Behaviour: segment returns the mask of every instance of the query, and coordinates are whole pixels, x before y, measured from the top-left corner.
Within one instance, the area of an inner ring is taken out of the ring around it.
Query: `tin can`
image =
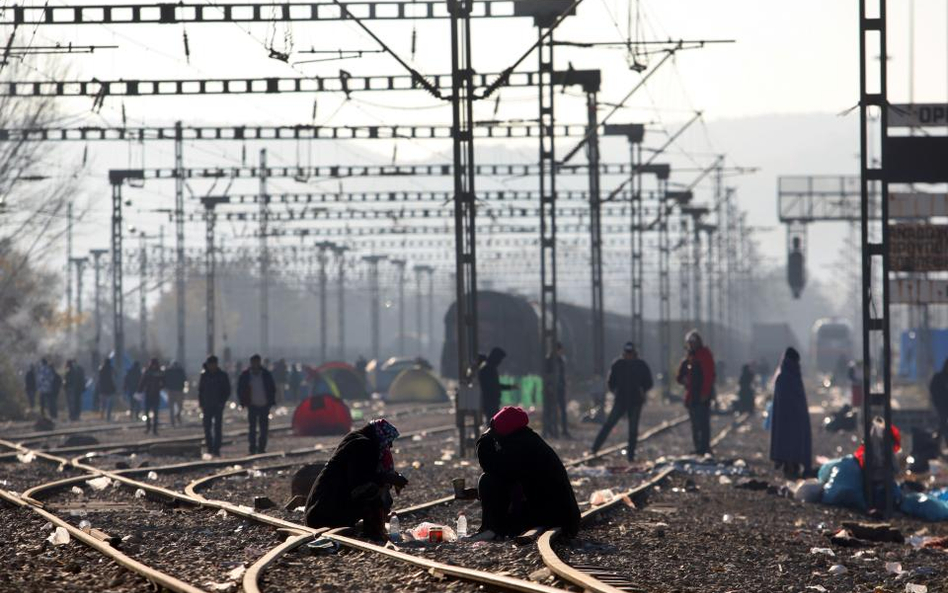
[[[428,535],[428,541],[432,543],[438,543],[443,542],[443,527],[430,527]]]

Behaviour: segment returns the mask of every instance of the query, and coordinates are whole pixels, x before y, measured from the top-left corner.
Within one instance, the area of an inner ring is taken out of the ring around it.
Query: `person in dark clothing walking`
[[[506,356],[506,352],[498,347],[494,347],[491,351],[486,360],[480,367],[478,371],[478,380],[481,392],[481,401],[486,425],[499,410],[502,391],[512,390],[517,388],[513,385],[500,383],[498,367]]]
[[[546,383],[549,387],[544,389],[543,433],[545,437],[558,438],[561,432],[563,437],[569,438],[566,398],[567,388],[565,350],[562,344],[558,342],[555,349],[546,360]]]
[[[115,395],[117,391],[116,386],[114,373],[110,359],[106,358],[99,367],[96,385],[96,392],[99,396],[102,418],[108,422],[111,421],[112,408]]]
[[[141,411],[141,402],[134,397],[136,392],[138,392],[142,376],[142,369],[139,361],[133,361],[124,378],[123,390],[128,403],[132,419],[137,421]]]
[[[31,411],[35,408],[37,388],[37,382],[35,366],[36,365],[30,364],[25,375],[24,382],[25,380],[25,389],[29,404],[29,408]]]
[[[70,421],[76,421],[80,418],[82,403],[82,394],[85,388],[86,380],[84,369],[76,361],[71,359],[66,362],[65,385],[67,407]]]
[[[482,509],[482,524],[474,540],[488,540],[498,536],[516,535],[532,527],[560,528],[564,536],[573,537],[579,532],[580,512],[566,469],[554,450],[528,426],[529,419],[523,408],[506,406],[492,418],[487,431],[480,436],[476,444],[477,456],[483,472],[478,483],[478,495]]]
[[[207,359],[203,367],[198,386],[198,401],[202,412],[205,437],[205,445],[209,454],[215,456],[220,456],[220,450],[222,439],[222,418],[224,409],[231,393],[231,386],[229,376],[219,366],[217,356],[211,355]]]
[[[238,397],[240,405],[248,409],[249,435],[249,454],[266,453],[269,415],[270,408],[276,404],[276,387],[272,373],[262,365],[260,355],[254,354],[250,359],[250,367],[242,372],[238,381]]]
[[[715,370],[713,357],[710,350],[704,346],[701,338],[697,331],[693,330],[686,335],[686,357],[681,361],[677,375],[677,382],[685,387],[685,404],[688,410],[692,428],[693,441],[696,455],[711,454],[710,441],[710,408],[714,396]]]
[[[364,427],[345,436],[317,477],[308,496],[305,512],[306,524],[312,528],[354,526],[360,518],[363,522],[363,533],[373,540],[385,540],[384,521],[393,506],[391,487],[398,493],[408,484],[408,479],[395,471],[391,445],[399,435],[398,430],[384,419],[372,421]]]
[[[809,472],[812,461],[812,440],[810,419],[805,391],[802,379],[799,353],[791,347],[786,350],[778,373],[775,380],[771,430],[770,459],[776,463],[778,469],[783,469],[786,477],[792,479],[802,477]]]
[[[168,394],[168,401],[170,421],[172,428],[177,424],[181,424],[181,415],[183,410],[184,394],[185,385],[187,381],[186,373],[180,363],[176,361],[173,361],[165,371],[165,388]]]
[[[37,371],[37,391],[39,396],[40,414],[46,416],[48,409],[50,417],[55,417],[56,400],[58,395],[58,387],[56,387],[56,381],[58,376],[53,368],[44,357]],[[56,395],[53,394],[55,388]]]
[[[290,364],[290,369],[288,377],[288,394],[287,399],[291,401],[299,401],[300,397],[300,391],[303,381],[303,373],[300,363]]]
[[[753,386],[755,375],[749,364],[745,364],[742,368],[739,382],[738,398],[735,407],[735,411],[741,413],[752,413],[754,410],[754,397],[755,395]]]
[[[627,459],[633,462],[637,443],[639,418],[647,393],[653,386],[652,374],[646,362],[638,357],[638,353],[633,343],[629,342],[624,345],[622,357],[614,361],[611,367],[607,382],[609,390],[614,394],[613,407],[603,426],[596,437],[592,447],[592,453],[598,452],[619,420],[625,415],[628,420],[628,436]]]
[[[144,394],[144,411],[146,415],[146,434],[150,431],[157,436],[158,432],[159,416],[159,411],[161,400],[160,394],[165,385],[164,373],[157,358],[152,358],[148,367],[142,375],[139,383],[138,390]]]
[[[946,359],[941,370],[933,375],[929,387],[932,403],[939,417],[939,425],[938,434],[940,439],[948,446],[948,359]]]

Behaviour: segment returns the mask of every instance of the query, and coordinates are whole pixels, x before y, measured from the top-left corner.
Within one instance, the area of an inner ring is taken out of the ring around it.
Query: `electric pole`
[[[229,203],[230,199],[226,196],[208,196],[200,198],[205,210],[205,272],[206,294],[206,352],[208,356],[215,354],[216,343],[216,247],[215,243],[216,211],[216,205]]]
[[[176,121],[175,126],[175,205],[174,213],[176,242],[175,284],[176,306],[177,347],[176,354],[177,361],[182,365],[186,365],[186,313],[185,258],[184,207],[184,193],[183,134],[181,121]]]
[[[379,276],[379,262],[387,259],[387,256],[381,255],[374,255],[370,256],[363,256],[362,260],[367,263],[369,268],[368,274],[370,293],[370,324],[371,346],[372,358],[377,361],[377,364],[381,364],[380,355],[380,299]]]
[[[390,261],[396,268],[398,276],[397,280],[398,284],[398,334],[399,356],[404,356],[406,351],[405,338],[405,282],[406,278],[405,275],[406,261],[402,259],[391,259]]]
[[[338,354],[339,360],[346,360],[346,339],[345,316],[345,264],[346,266],[345,253],[349,248],[341,245],[337,245],[332,249],[337,259],[337,283],[338,287],[337,300],[338,345]]]
[[[269,356],[269,266],[268,235],[269,197],[267,190],[267,181],[268,173],[266,148],[260,150],[259,165],[260,193],[259,202],[259,214],[260,236],[259,240],[260,274],[260,347],[264,356]]]
[[[107,249],[94,249],[90,251],[93,258],[94,274],[94,347],[92,355],[92,367],[97,369],[100,363],[101,351],[101,337],[102,329],[101,306],[101,260],[102,256],[109,252]]]
[[[328,335],[327,294],[327,274],[328,252],[335,250],[336,244],[329,242],[321,242],[316,244],[318,251],[319,275],[319,310],[320,364],[327,362]]]

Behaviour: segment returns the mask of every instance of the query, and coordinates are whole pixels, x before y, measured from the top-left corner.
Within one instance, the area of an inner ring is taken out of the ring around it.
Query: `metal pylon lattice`
[[[269,174],[267,163],[267,149],[261,149],[259,175],[260,184],[259,219],[260,234],[259,238],[260,304],[260,327],[259,331],[260,347],[265,356],[269,356],[269,255],[268,236],[269,196],[267,190],[267,181]]]
[[[634,172],[633,191],[631,204],[631,244],[632,250],[630,259],[631,263],[631,324],[632,340],[637,344],[642,344],[644,336],[644,226],[642,186],[643,176],[638,167],[642,162],[641,142],[630,142],[630,161],[633,165]]]
[[[888,137],[887,65],[887,0],[859,0],[860,44],[860,166],[860,205],[862,272],[862,317],[864,413],[864,440],[869,443],[874,417],[880,413],[885,422],[883,453],[885,512],[890,516],[893,506],[892,489],[887,486],[893,481],[892,452],[891,361],[890,294],[887,284],[889,276],[889,213],[888,184],[885,177]],[[880,152],[876,161],[870,158],[870,140],[873,136],[879,140]],[[865,487],[868,501],[874,489],[870,472],[866,471]],[[866,446],[866,468],[874,466],[872,447]],[[873,267],[881,271],[882,286],[873,286]],[[878,239],[874,240],[870,233],[870,218],[879,231]],[[873,375],[882,381],[882,392],[874,391]],[[878,120],[870,121],[870,110],[878,110]],[[875,361],[875,347],[881,347],[881,361]],[[872,217],[875,211],[873,202],[879,200],[878,217]]]
[[[538,48],[539,60],[538,80],[539,102],[539,181],[540,203],[539,215],[540,237],[540,260],[541,358],[554,350],[557,339],[557,285],[556,244],[556,179],[555,138],[553,134],[553,126],[555,122],[554,107],[555,88],[553,82],[554,41],[552,33],[546,34],[552,22],[538,20],[538,30],[542,40]]]
[[[175,198],[174,218],[176,243],[175,282],[176,306],[176,323],[177,341],[176,356],[179,363],[184,365],[186,360],[186,340],[185,329],[186,325],[185,246],[184,211],[184,191],[183,138],[182,123],[178,120],[175,124]]]
[[[473,421],[475,434],[481,413],[480,406],[473,401],[473,383],[475,379],[478,348],[476,248],[476,218],[473,103],[474,97],[474,75],[472,61],[470,22],[472,5],[471,0],[447,0],[450,17],[452,72],[452,119],[455,256],[456,334],[459,389],[456,407],[456,420],[459,430],[459,444],[461,455],[466,454],[468,442],[466,424],[469,419]]]
[[[660,192],[658,226],[658,262],[659,276],[658,280],[659,306],[659,343],[660,351],[659,358],[662,381],[663,397],[669,397],[671,388],[670,379],[671,316],[670,240],[669,224],[669,214],[671,209],[667,195],[668,180],[659,180],[659,187]]]
[[[593,376],[597,378],[605,377],[605,328],[601,215],[602,217],[599,168],[598,107],[598,89],[587,89],[586,95],[587,103],[587,158],[589,165],[590,248],[592,336],[593,356]]]
[[[122,186],[128,179],[143,179],[142,171],[138,170],[109,170],[109,177],[112,203],[111,232],[112,291],[114,355],[117,384],[121,385],[124,380],[124,365],[120,363],[124,358],[125,351],[124,334],[124,302],[123,279],[123,215]]]
[[[690,263],[689,251],[690,245],[689,216],[686,214],[682,214],[679,219],[679,230],[680,242],[677,247],[679,266],[679,318],[682,323],[689,322],[691,318],[691,290],[690,281],[691,275],[689,267]]]

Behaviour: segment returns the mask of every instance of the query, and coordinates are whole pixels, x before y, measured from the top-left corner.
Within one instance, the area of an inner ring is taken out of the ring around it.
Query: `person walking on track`
[[[693,330],[686,335],[686,357],[681,361],[677,375],[677,382],[685,387],[685,402],[691,422],[694,447],[697,455],[711,454],[710,441],[710,411],[712,400],[714,399],[715,367],[714,359],[710,349],[706,347],[697,331]]]
[[[219,367],[217,356],[211,355],[207,359],[200,377],[198,387],[198,400],[203,416],[203,422],[207,452],[213,456],[220,456],[220,450],[222,438],[222,418],[224,409],[231,393],[231,386],[228,374]]]
[[[269,415],[270,408],[274,406],[276,401],[276,386],[272,373],[264,367],[259,354],[254,354],[250,359],[250,367],[242,372],[238,381],[238,396],[240,405],[248,409],[249,435],[249,454],[266,453]]]
[[[609,415],[594,441],[592,448],[593,453],[598,452],[619,420],[625,415],[628,420],[628,435],[627,458],[630,462],[634,460],[638,437],[638,428],[641,410],[645,402],[647,393],[653,386],[652,372],[646,362],[638,357],[637,349],[631,341],[624,344],[622,356],[612,363],[607,382],[609,391],[614,394],[614,403]]]
[[[158,434],[159,414],[159,410],[161,402],[161,392],[165,385],[165,376],[163,371],[157,358],[152,358],[147,368],[143,373],[138,387],[138,391],[144,394],[144,411],[146,415],[146,433],[151,432],[156,435]]]

